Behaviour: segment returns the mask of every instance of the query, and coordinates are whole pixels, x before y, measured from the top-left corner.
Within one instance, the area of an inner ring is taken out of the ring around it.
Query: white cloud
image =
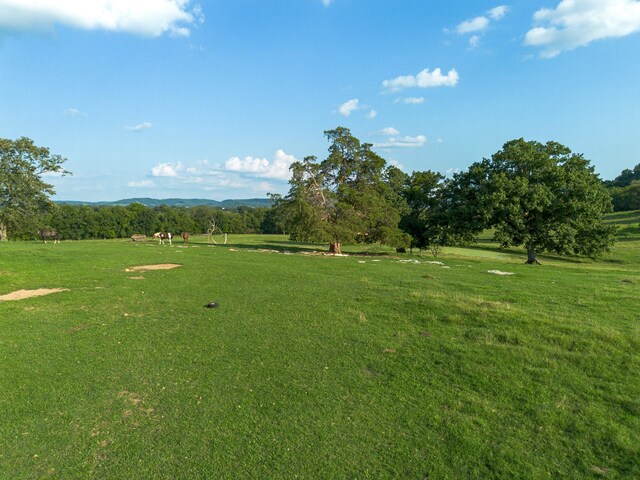
[[[357,110],[361,108],[359,104],[359,100],[357,99],[351,99],[339,106],[338,112],[344,116],[349,116],[352,112]]]
[[[390,137],[386,141],[374,144],[374,147],[385,149],[399,148],[412,147],[422,147],[427,141],[427,137],[423,135],[411,136],[399,136],[400,132],[394,127],[387,127],[378,132],[382,135]]]
[[[325,7],[329,6],[332,2],[332,0],[322,0],[322,2]]]
[[[503,18],[509,9],[509,7],[505,5],[500,5],[488,11],[489,17],[494,20],[499,20]]]
[[[148,122],[143,122],[143,123],[133,126],[128,126],[124,128],[129,131],[138,132],[149,129],[153,126],[152,123]]]
[[[275,152],[272,162],[266,159],[256,158],[248,156],[243,159],[239,157],[232,157],[227,160],[224,167],[228,171],[251,174],[263,178],[272,178],[282,180],[288,180],[290,176],[289,168],[291,164],[298,160],[292,155],[288,155],[281,148]]]
[[[383,86],[392,92],[396,92],[406,88],[418,87],[423,88],[447,86],[455,86],[459,80],[459,76],[456,70],[452,69],[444,76],[440,68],[436,68],[431,73],[428,68],[423,70],[416,75],[399,76],[394,79],[383,81]]]
[[[174,177],[178,176],[178,172],[183,169],[181,162],[176,163],[178,164],[162,163],[152,168],[151,172],[153,177]]]
[[[469,40],[469,44],[472,48],[476,48],[480,43],[481,37],[489,27],[492,21],[499,21],[504,17],[509,9],[509,7],[505,5],[500,5],[487,11],[486,15],[476,17],[465,21],[459,24],[455,29],[456,33],[463,35],[473,33]]]
[[[63,114],[63,115],[68,116],[77,116],[82,114],[79,109],[74,108],[70,108],[64,111]]]
[[[376,110],[372,109],[367,113],[366,118],[369,119],[373,119],[377,117],[378,113]]]
[[[383,135],[392,136],[398,135],[400,132],[396,129],[393,127],[387,127],[383,129],[382,129],[380,133]]]
[[[542,8],[534,13],[534,24],[538,25],[527,32],[524,43],[529,46],[542,47],[541,57],[546,58],[554,57],[564,51],[569,51],[581,46],[585,46],[596,40],[621,37],[640,31],[640,2],[633,0],[562,0],[555,9]]]
[[[52,30],[56,24],[87,30],[103,30],[136,34],[145,36],[156,37],[168,32],[180,36],[187,36],[190,32],[188,25],[203,21],[202,9],[198,6],[189,8],[190,0],[54,0],[0,0],[0,26],[12,30]]]
[[[460,34],[465,34],[469,33],[482,31],[488,27],[490,22],[488,18],[483,16],[479,16],[461,23],[456,27],[456,32]]]
[[[127,186],[131,187],[140,188],[145,188],[154,187],[155,183],[151,180],[144,180],[140,181],[131,181],[127,183]]]
[[[396,137],[390,137],[386,142],[380,143],[376,143],[373,147],[382,148],[395,148],[416,147],[420,147],[424,145],[428,139],[423,135],[419,135],[414,137],[410,136]]]
[[[398,168],[399,169],[405,171],[405,169],[404,165],[397,160],[395,159],[391,159],[387,162],[391,165]]]
[[[426,101],[424,97],[404,97],[406,98],[400,98],[398,99],[393,103],[415,104],[413,105],[422,104]]]

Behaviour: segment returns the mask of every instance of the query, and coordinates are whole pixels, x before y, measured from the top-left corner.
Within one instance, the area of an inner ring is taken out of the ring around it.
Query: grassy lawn
[[[526,266],[521,251],[502,252],[490,245],[466,249],[446,248],[440,257],[397,255],[384,248],[345,247],[348,257],[313,255],[325,246],[291,244],[283,236],[230,236],[228,245],[208,246],[205,237],[194,237],[188,249],[178,239],[172,247],[124,240],[63,242],[58,245],[11,241],[0,245],[0,295],[22,289],[65,288],[69,291],[0,304],[0,478],[208,479],[215,478],[399,478],[416,479],[505,478],[640,478],[640,244],[637,217],[622,216],[621,240],[611,254],[599,260],[541,257],[544,266]],[[181,265],[173,270],[126,272],[131,266],[169,263]],[[514,273],[496,276],[488,270]],[[203,307],[214,300],[219,308]]]

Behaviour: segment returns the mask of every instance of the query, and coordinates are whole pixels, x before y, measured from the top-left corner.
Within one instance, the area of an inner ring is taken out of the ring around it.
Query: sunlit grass
[[[321,256],[327,246],[289,243],[284,236],[229,236],[229,244],[209,246],[206,237],[193,237],[189,249],[176,240],[173,247],[119,240],[66,242],[56,246],[29,242],[0,244],[0,295],[19,289],[65,287],[70,291],[14,302],[0,302],[0,478],[173,478],[634,478],[640,476],[640,406],[638,300],[640,292],[639,242],[621,242],[602,260],[545,258],[542,266],[528,266],[518,251],[445,248],[441,257],[400,255],[385,248],[345,247],[346,257]],[[130,266],[177,262],[179,269],[127,273]],[[490,274],[489,269],[513,273],[505,276]],[[214,300],[219,308],[203,307]]]

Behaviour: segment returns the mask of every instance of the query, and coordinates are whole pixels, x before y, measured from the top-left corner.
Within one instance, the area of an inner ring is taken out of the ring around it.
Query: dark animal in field
[[[164,244],[166,240],[168,240],[170,245],[172,245],[172,241],[173,235],[169,232],[159,232],[156,234],[154,234],[154,238],[159,238],[159,244],[162,245]]]
[[[182,232],[181,237],[182,235],[183,243],[188,245],[189,243],[189,233],[185,232]]]
[[[60,236],[58,232],[54,230],[39,230],[38,233],[44,243],[47,243],[47,239],[53,239],[54,243],[59,243],[60,241]]]
[[[204,306],[207,308],[216,308],[220,305],[219,304],[215,302],[211,302],[207,304]]]

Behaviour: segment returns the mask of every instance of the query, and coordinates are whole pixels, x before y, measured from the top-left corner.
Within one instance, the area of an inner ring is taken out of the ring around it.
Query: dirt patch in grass
[[[47,295],[64,291],[69,291],[69,289],[63,288],[46,289],[42,289],[28,290],[20,290],[16,291],[0,296],[0,301],[11,301],[20,300],[33,297]]]
[[[514,273],[512,272],[508,272],[497,270],[488,270],[487,272],[492,274],[499,275],[514,275]]]
[[[179,264],[154,264],[152,265],[147,265],[135,266],[125,269],[126,272],[138,272],[142,271],[163,270],[171,269],[183,266]]]

